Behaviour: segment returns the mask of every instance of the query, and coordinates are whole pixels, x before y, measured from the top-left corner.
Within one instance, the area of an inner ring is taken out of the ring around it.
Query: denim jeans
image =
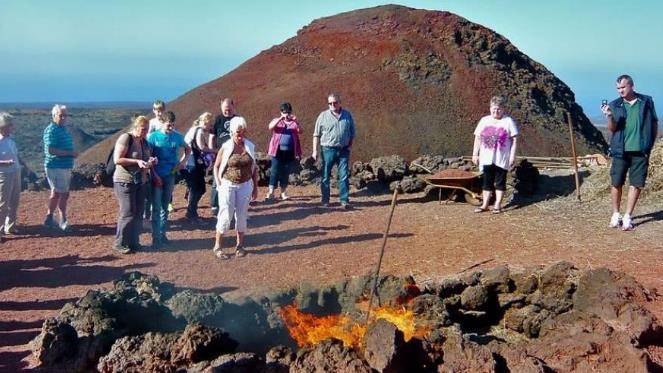
[[[332,169],[334,165],[338,165],[338,180],[339,196],[341,203],[349,203],[349,165],[350,149],[347,147],[340,148],[334,147],[328,147],[322,146],[322,162],[321,166],[322,170],[321,187],[321,197],[322,203],[329,203],[330,195],[330,178]]]
[[[280,185],[281,189],[285,189],[288,185],[290,170],[292,164],[294,159],[294,151],[286,151],[278,150],[276,156],[271,158],[271,165],[269,185],[275,188]]]
[[[201,165],[195,165],[193,166],[188,166],[186,170],[186,177],[187,187],[189,191],[187,212],[186,216],[190,218],[198,217],[198,205],[200,200],[206,191],[204,176],[205,176],[205,168]]]
[[[153,186],[152,191],[152,231],[153,243],[159,243],[165,235],[167,229],[168,211],[168,205],[170,202],[174,188],[175,176],[171,174],[161,177],[162,185],[158,187]]]
[[[114,189],[119,205],[117,226],[115,243],[115,247],[127,247],[135,250],[140,246],[139,241],[139,235],[142,229],[142,217],[145,199],[145,184],[138,184],[118,182],[114,182]]]

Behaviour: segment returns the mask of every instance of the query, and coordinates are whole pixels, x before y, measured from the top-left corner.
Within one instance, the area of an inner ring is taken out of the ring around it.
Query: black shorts
[[[617,187],[623,186],[625,182],[627,171],[628,173],[630,185],[635,187],[644,188],[647,175],[649,162],[649,156],[641,152],[624,152],[623,157],[613,157],[610,173],[612,186]]]
[[[483,176],[482,189],[486,191],[492,191],[494,190],[505,191],[506,189],[507,170],[499,167],[493,164],[483,166]]]

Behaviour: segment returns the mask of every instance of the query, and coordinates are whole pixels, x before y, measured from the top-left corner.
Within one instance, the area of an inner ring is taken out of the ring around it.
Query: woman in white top
[[[472,159],[473,163],[479,166],[483,173],[482,197],[483,201],[481,207],[477,207],[474,211],[478,213],[488,211],[488,205],[492,191],[495,190],[495,201],[492,213],[501,213],[501,203],[506,187],[507,172],[514,166],[517,143],[517,138],[519,131],[514,120],[505,114],[504,107],[505,99],[499,96],[493,96],[490,102],[490,115],[483,117],[479,122],[474,132],[475,136]]]
[[[223,234],[229,229],[231,218],[234,214],[235,220],[235,227],[237,236],[235,256],[240,257],[247,255],[243,247],[244,237],[247,227],[247,218],[249,203],[257,198],[257,167],[255,159],[255,147],[253,143],[244,137],[246,130],[246,120],[242,117],[236,116],[231,119],[229,129],[231,138],[222,145],[217,155],[213,170],[218,192],[219,208],[215,239],[214,252],[219,259],[229,259],[230,255],[222,253],[221,243]]]
[[[10,137],[13,131],[13,118],[8,112],[0,112],[0,234],[16,234],[17,230],[15,226],[21,190],[21,168],[16,145],[13,139]],[[3,236],[0,236],[1,241]]]

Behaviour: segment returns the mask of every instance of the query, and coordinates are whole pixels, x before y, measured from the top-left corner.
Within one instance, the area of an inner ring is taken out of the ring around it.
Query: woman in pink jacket
[[[291,166],[295,159],[297,160],[301,159],[301,147],[299,137],[301,130],[298,122],[296,118],[292,113],[292,107],[290,103],[285,102],[280,105],[281,116],[274,119],[269,123],[268,127],[272,132],[268,150],[268,154],[272,157],[269,188],[265,201],[269,202],[273,200],[274,191],[278,184],[281,190],[281,200],[289,199],[286,193]]]

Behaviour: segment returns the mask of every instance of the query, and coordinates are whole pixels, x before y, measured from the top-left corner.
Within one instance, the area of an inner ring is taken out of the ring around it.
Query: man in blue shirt
[[[43,135],[43,139],[45,159],[44,163],[46,176],[51,190],[48,205],[48,210],[44,225],[50,228],[59,227],[52,216],[57,206],[60,212],[60,217],[59,228],[63,231],[67,231],[68,227],[67,214],[67,205],[71,178],[71,174],[74,164],[74,159],[79,155],[74,149],[72,137],[64,126],[67,116],[66,106],[56,104],[52,109],[52,121],[45,129]]]
[[[355,135],[355,128],[353,119],[349,111],[342,109],[340,95],[336,93],[329,93],[327,102],[330,109],[321,112],[317,119],[313,135],[313,146],[312,157],[317,160],[318,156],[318,144],[320,144],[322,156],[321,163],[322,172],[321,185],[321,200],[323,207],[328,207],[330,196],[330,181],[331,171],[334,165],[338,164],[338,176],[339,196],[342,208],[346,209],[350,208],[349,201],[349,163],[350,151]]]
[[[192,149],[186,144],[183,136],[178,132],[174,130],[175,122],[175,114],[169,111],[164,116],[165,121],[164,125],[159,130],[148,135],[147,140],[148,144],[152,147],[152,153],[158,160],[152,178],[153,191],[152,196],[152,228],[153,248],[157,249],[168,242],[166,235],[168,215],[168,204],[170,203],[174,187],[176,174],[186,166],[186,162]],[[184,150],[180,157],[180,148]]]
[[[616,87],[620,97],[609,104],[604,104],[601,108],[608,121],[608,129],[612,134],[610,144],[610,153],[613,158],[610,172],[611,178],[611,195],[613,211],[609,226],[615,228],[621,226],[622,230],[628,231],[633,229],[632,214],[642,189],[645,185],[649,162],[649,156],[657,136],[658,120],[652,98],[634,91],[634,84],[632,78],[628,75],[620,75],[616,81]],[[622,218],[620,214],[620,206],[623,186],[628,172],[630,186],[625,213]]]

